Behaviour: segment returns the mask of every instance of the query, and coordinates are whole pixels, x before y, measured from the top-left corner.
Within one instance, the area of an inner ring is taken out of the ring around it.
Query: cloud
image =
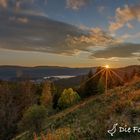
[[[93,53],[92,57],[101,58],[108,58],[116,57],[125,58],[134,57],[138,56],[134,54],[136,53],[140,53],[140,44],[124,43],[122,43],[117,45],[111,46],[103,50],[99,50]]]
[[[21,15],[17,14],[7,18],[0,15],[0,31],[1,29],[0,36],[0,47],[6,49],[14,50],[29,51],[45,52],[61,54],[65,54],[70,55],[74,54],[83,49],[82,47],[78,48],[79,46],[74,47],[70,45],[69,44],[66,40],[67,40],[68,36],[73,36],[77,37],[83,35],[84,31],[80,29],[79,28],[65,23],[56,21],[45,17],[26,15],[23,16],[23,14]],[[22,24],[25,23],[27,24]]]
[[[115,21],[110,23],[109,30],[112,32],[116,31],[121,28],[125,26],[125,25],[130,28],[132,27],[132,26],[129,22],[133,20],[137,20],[140,21],[140,5],[137,5],[129,7],[127,5],[123,8],[117,8],[116,10]]]
[[[97,9],[99,13],[103,14],[106,8],[105,6],[98,6]]]
[[[115,44],[119,42],[119,41],[111,36],[107,33],[98,28],[79,27],[75,27],[75,26],[49,19],[47,17],[22,14],[14,14],[10,13],[10,16],[5,17],[4,19],[2,15],[0,15],[0,31],[1,29],[0,36],[0,48],[8,49],[12,50],[29,51],[43,52],[69,55],[73,55],[83,51],[86,52],[92,53],[94,48],[101,47],[101,48],[110,46]]]
[[[103,31],[99,28],[91,28],[88,32],[87,34],[82,35],[78,37],[74,36],[68,36],[67,41],[70,45],[71,43],[71,46],[78,46],[83,48],[83,49],[88,51],[90,49],[88,48],[93,48],[94,50],[94,47],[108,47],[108,46],[116,44],[120,42],[120,40],[114,38],[110,35],[107,33]]]
[[[70,55],[74,55],[80,52],[82,52],[93,53],[95,48],[100,48],[102,49],[106,47],[107,48],[110,46],[120,43],[120,40],[114,38],[107,33],[98,28],[78,27],[61,22],[49,19],[49,18],[41,16],[37,16],[25,14],[14,14],[10,13],[10,16],[4,17],[0,14],[0,31],[1,29],[0,36],[0,48],[9,49],[9,50],[30,51],[42,52]]]
[[[125,40],[129,40],[127,39],[131,40],[130,39],[134,40],[135,38],[135,40],[140,38],[140,32],[136,33],[132,34],[133,33],[129,34],[127,33],[121,36],[120,35],[120,39]]]
[[[0,7],[6,8],[8,3],[7,2],[9,1],[5,0],[0,0]]]
[[[16,12],[20,12],[20,13],[24,11],[24,12],[27,11],[32,11],[33,14],[33,12],[35,13],[39,11],[43,11],[41,6],[43,6],[47,4],[47,0],[40,0],[42,1],[38,0],[0,0],[0,7],[3,7],[5,11],[6,8],[8,12],[10,10]]]
[[[15,20],[22,23],[27,23],[28,21],[28,19],[27,18],[22,16],[22,18],[20,17],[17,18],[16,16],[17,14],[26,15],[42,16],[46,17],[48,16],[45,11],[44,9],[46,4],[47,4],[47,0],[40,0],[42,1],[38,0],[0,0],[0,11],[4,11],[5,14],[6,12],[5,16],[10,16],[12,20],[14,20],[14,16],[15,18]],[[11,12],[13,15],[13,17],[11,17]],[[1,15],[2,13],[2,12],[0,13]]]
[[[139,45],[135,44],[127,44],[120,42],[122,41],[113,37],[108,33],[99,28],[89,28],[85,26],[76,27],[72,25],[50,19],[44,16],[40,16],[40,14],[29,14],[29,12],[26,13],[25,11],[28,11],[30,6],[23,12],[22,8],[27,6],[20,4],[19,5],[20,9],[22,12],[19,12],[15,13],[11,11],[9,11],[11,12],[6,14],[6,16],[0,14],[0,48],[9,49],[9,50],[30,51],[43,52],[69,55],[73,55],[83,51],[89,54],[89,53],[92,54],[92,57],[102,58],[121,57],[131,57],[135,55],[134,53],[138,52],[140,47]],[[129,23],[128,26],[130,26]]]
[[[29,18],[23,17],[19,18],[18,17],[17,21],[23,23],[28,23],[29,20],[27,19]]]
[[[126,25],[129,29],[133,29],[134,28],[132,24],[128,23]]]
[[[28,4],[28,6],[30,5],[34,6],[32,5],[37,4],[44,4],[42,5],[47,4],[47,0],[40,0],[42,1],[38,0],[16,0],[12,3],[16,3],[14,4],[16,7],[17,8],[21,8],[25,6],[26,5],[27,6],[26,4]],[[10,1],[11,0],[9,0],[9,1]]]
[[[15,18],[17,17],[13,16],[8,18],[10,19],[8,20],[21,23],[25,24],[29,22],[29,19],[25,17],[21,17]]]
[[[67,7],[72,9],[75,10],[79,10],[79,9],[87,4],[89,0],[66,0],[67,6]]]

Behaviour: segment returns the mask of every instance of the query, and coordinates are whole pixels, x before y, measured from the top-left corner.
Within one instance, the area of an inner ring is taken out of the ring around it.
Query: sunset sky
[[[43,65],[56,66],[79,67],[83,67],[104,65],[108,64],[112,67],[118,67],[137,64],[140,64],[140,0],[0,0],[0,65],[9,65],[32,66],[38,66]]]

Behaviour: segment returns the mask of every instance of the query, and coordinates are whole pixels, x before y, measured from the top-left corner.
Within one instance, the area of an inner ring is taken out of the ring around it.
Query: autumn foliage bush
[[[72,105],[76,103],[80,100],[80,97],[77,92],[73,91],[73,89],[71,88],[67,89],[64,89],[64,90],[58,101],[58,106],[62,109],[64,109],[71,106]]]

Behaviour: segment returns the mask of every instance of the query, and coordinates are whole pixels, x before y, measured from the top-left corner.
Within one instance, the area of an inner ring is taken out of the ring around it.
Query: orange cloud
[[[129,7],[127,5],[123,8],[117,8],[116,10],[115,21],[110,23],[109,29],[112,33],[113,32],[125,26],[125,24],[128,28],[132,28],[132,26],[129,22],[136,19],[136,20],[140,21],[140,5],[137,5]]]
[[[18,18],[17,21],[21,23],[25,23],[23,24],[28,23],[28,18],[24,17],[25,18]]]
[[[87,48],[90,47],[108,47],[108,46],[116,44],[121,42],[121,40],[113,38],[112,36],[105,32],[104,32],[99,28],[93,28],[91,29],[90,29],[88,34],[86,35],[82,35],[78,37],[70,36],[68,36],[67,41],[67,43],[71,45],[72,46],[77,46],[81,47],[84,46],[83,48],[89,49]],[[88,47],[85,47],[86,46]]]
[[[14,15],[13,17],[9,17],[10,22],[11,21],[14,21],[25,24],[29,22],[28,18],[24,17],[20,17],[16,18]]]
[[[7,6],[7,0],[0,0],[0,7],[6,8]]]

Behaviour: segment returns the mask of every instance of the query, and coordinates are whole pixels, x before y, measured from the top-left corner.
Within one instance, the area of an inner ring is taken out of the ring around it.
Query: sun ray
[[[114,82],[114,80],[110,70],[109,71],[109,75],[111,79],[112,82]]]
[[[96,73],[90,78],[81,84],[82,85],[83,85],[92,79],[104,70],[105,69],[101,69],[100,71]]]
[[[112,70],[110,71],[117,77],[124,83],[124,81],[117,73]]]
[[[101,74],[101,79],[106,71],[105,70],[105,69],[104,69]]]
[[[117,71],[124,73],[124,71],[120,69],[117,69]]]
[[[108,71],[107,69],[106,71],[106,77],[105,88],[105,92],[107,95],[108,83]],[[106,68],[108,69],[108,67]]]
[[[107,93],[108,89],[108,84],[109,80],[108,82],[110,76],[110,79],[113,83],[114,81],[113,75],[117,77],[120,81],[124,83],[124,80],[113,70],[108,66],[110,65],[107,65],[102,68],[104,69],[102,69],[96,73],[90,78],[83,82],[81,85],[83,85],[95,77],[99,74],[101,73],[100,78],[101,79],[104,75],[105,77],[105,93]]]

